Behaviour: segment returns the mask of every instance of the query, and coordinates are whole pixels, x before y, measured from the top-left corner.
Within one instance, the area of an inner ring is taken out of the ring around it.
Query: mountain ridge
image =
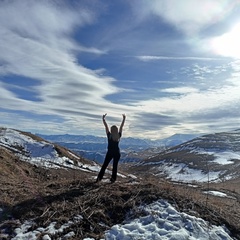
[[[107,137],[99,137],[91,135],[74,135],[68,134],[52,135],[36,134],[39,136],[52,142],[54,142],[67,148],[91,160],[97,161],[99,163],[103,163],[107,147]],[[162,149],[177,145],[188,140],[193,138],[198,135],[192,134],[176,134],[172,136],[164,139],[154,140],[133,138],[131,137],[123,137],[119,143],[122,155],[121,157],[121,161],[126,162],[133,162],[142,159],[141,152],[145,151],[145,155],[151,155],[151,149],[155,152],[157,149],[162,150]],[[140,152],[140,154],[137,153]]]
[[[235,131],[210,134],[204,135],[181,144],[165,150],[160,153],[134,164],[132,168],[138,171],[145,171],[147,170],[161,176],[167,177],[173,180],[192,181],[210,181],[218,180],[220,181],[226,178],[240,178],[240,131]]]

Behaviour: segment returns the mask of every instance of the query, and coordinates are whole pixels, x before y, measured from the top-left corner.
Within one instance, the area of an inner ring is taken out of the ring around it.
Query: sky
[[[0,0],[0,7],[0,126],[44,134],[78,134],[104,136],[105,132],[101,117],[107,112],[107,124],[119,126],[122,120],[122,114],[126,114],[126,121],[123,136],[130,137],[157,139],[168,137],[174,134],[204,134],[239,129],[240,113],[240,31],[240,0],[150,0],[120,0],[116,1],[106,0],[51,0],[25,0]]]

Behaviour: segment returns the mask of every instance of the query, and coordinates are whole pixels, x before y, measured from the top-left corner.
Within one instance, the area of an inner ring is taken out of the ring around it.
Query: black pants
[[[113,166],[111,179],[114,181],[116,180],[117,176],[117,172],[118,164],[120,157],[121,156],[119,151],[107,151],[104,162],[98,175],[98,180],[102,180],[103,177],[106,169],[111,160],[113,159]]]

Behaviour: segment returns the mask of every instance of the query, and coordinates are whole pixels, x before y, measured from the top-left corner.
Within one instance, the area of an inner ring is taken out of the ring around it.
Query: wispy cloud
[[[198,92],[198,89],[190,87],[174,87],[176,88],[173,88],[163,89],[159,91],[170,93],[186,94],[189,93],[187,94],[191,93]]]
[[[91,54],[101,54],[105,52],[94,47],[88,47],[81,45],[73,40],[72,35],[76,27],[81,27],[91,23],[94,18],[93,13],[82,8],[75,9],[65,6],[59,6],[48,1],[35,2],[36,1],[15,1],[10,4],[6,2],[1,2],[0,15],[0,30],[1,34],[0,45],[1,54],[0,59],[2,63],[0,69],[1,79],[9,75],[19,76],[23,76],[33,82],[39,82],[33,87],[39,97],[40,101],[36,102],[19,98],[13,89],[6,88],[7,84],[1,84],[1,102],[5,103],[3,107],[6,109],[28,111],[39,114],[58,115],[66,119],[70,119],[82,116],[83,120],[87,112],[92,113],[93,118],[100,115],[108,109],[117,109],[124,110],[124,106],[117,105],[105,100],[105,96],[119,92],[118,88],[113,84],[116,79],[106,76],[102,76],[98,71],[86,68],[78,64],[77,55],[83,52],[87,52]],[[17,86],[15,88],[23,88],[20,83],[10,80],[9,84]],[[76,125],[80,126],[79,122],[75,121]]]
[[[203,132],[207,132],[214,129],[223,127],[222,120],[228,118],[233,123],[232,127],[237,126],[235,119],[235,124],[233,119],[240,118],[239,111],[235,109],[238,108],[235,103],[240,102],[238,91],[240,91],[240,85],[236,82],[232,86],[227,84],[221,88],[210,89],[207,91],[200,91],[194,88],[185,87],[181,88],[173,88],[162,90],[173,94],[174,95],[157,99],[154,99],[146,101],[138,102],[139,107],[139,111],[143,116],[142,121],[145,122],[146,115],[152,117],[152,113],[154,112],[156,116],[150,125],[154,127],[156,131],[158,130],[162,132],[171,132],[173,133],[179,131],[176,129],[193,128],[195,125],[197,131],[197,126],[202,126],[198,129]],[[165,120],[160,116],[168,116]],[[169,125],[166,124],[166,119],[169,123]],[[215,120],[216,124],[214,126],[213,124]]]
[[[212,55],[198,54],[198,50],[188,46],[192,39],[185,36],[197,34],[204,28],[227,15],[237,1],[206,1],[188,0],[184,1],[172,0],[133,1],[129,2],[120,1],[115,4],[109,4],[109,1],[38,1],[16,1],[0,1],[0,99],[2,103],[1,116],[1,124],[8,124],[14,126],[14,118],[19,120],[18,126],[23,129],[47,128],[57,132],[80,132],[88,134],[97,134],[102,131],[101,115],[107,112],[109,124],[115,124],[121,121],[121,113],[127,113],[126,135],[136,135],[142,137],[157,137],[158,133],[169,135],[196,127],[203,131],[209,128],[207,118],[213,119],[215,113],[220,118],[225,113],[224,108],[234,109],[239,101],[239,64],[223,58],[217,58]],[[198,117],[202,111],[207,114]],[[238,118],[237,114],[231,118]],[[216,112],[221,108],[221,112]]]
[[[203,57],[177,57],[171,56],[173,57],[169,56],[150,56],[144,55],[146,56],[137,56],[136,58],[142,61],[148,62],[149,61],[166,60],[196,60],[209,61],[218,60],[222,60],[221,58],[217,58]]]
[[[206,26],[210,25],[215,23],[226,16],[234,7],[234,6],[240,2],[236,0],[231,1],[221,0],[204,0],[200,1],[196,0],[186,0],[182,1],[174,0],[164,0],[160,1],[156,0],[149,1],[151,2],[142,1],[135,6],[140,10],[134,9],[141,14],[145,15],[154,14],[158,16],[173,25],[178,29],[188,35],[196,34]]]

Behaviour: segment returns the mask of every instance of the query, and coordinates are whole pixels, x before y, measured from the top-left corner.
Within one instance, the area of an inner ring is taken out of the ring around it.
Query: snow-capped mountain
[[[170,179],[178,181],[185,181],[189,182],[194,181],[198,181],[202,182],[209,181],[220,181],[240,177],[240,130],[218,133],[201,136],[187,142],[171,148],[139,162],[135,164],[132,168],[135,171],[146,171],[158,176],[164,176]]]
[[[192,139],[198,135],[192,134],[176,134],[172,136],[164,139],[155,140],[143,139],[128,137],[127,138],[123,137],[120,142],[121,154],[121,162],[134,162],[150,156],[155,155],[156,152],[160,152],[167,148],[172,147]],[[61,135],[50,135],[36,134],[36,135],[65,147],[86,158],[97,162],[102,163],[104,159],[106,153],[107,141],[107,137],[99,137],[88,135],[71,135],[67,134]]]
[[[85,171],[93,170],[99,169],[99,166],[95,163],[77,155],[70,150],[47,141],[30,133],[28,133],[12,129],[4,128],[0,128],[0,148],[5,149],[11,152],[21,160],[32,163],[37,166],[45,167],[50,168],[70,168],[79,169]]]

